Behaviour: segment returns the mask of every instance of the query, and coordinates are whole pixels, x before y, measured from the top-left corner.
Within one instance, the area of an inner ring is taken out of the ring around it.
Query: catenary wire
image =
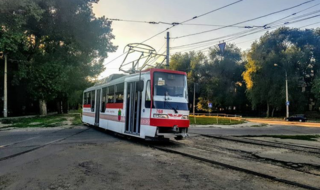
[[[198,18],[202,17],[209,14],[220,10],[228,7],[241,2],[242,1],[244,0],[239,0],[234,2],[218,8],[205,13],[197,16],[195,16],[180,23],[183,24],[192,20],[194,20]],[[146,42],[163,33],[167,31],[176,26],[178,25],[174,25],[154,35],[140,43],[141,44],[145,43]],[[124,53],[118,56],[114,59],[107,63],[105,64],[107,65],[111,63],[121,57],[127,53],[128,52],[124,52]]]
[[[227,42],[235,40],[243,37],[257,33],[264,31],[265,30],[260,30],[249,34],[245,34],[241,36],[235,37],[237,38],[227,40]],[[317,15],[315,16],[303,19],[286,24],[287,25],[293,24],[299,22],[309,19],[316,18],[314,17],[319,17],[320,15]],[[198,50],[196,51],[201,51],[208,50],[212,47],[219,44],[220,43],[215,43],[217,44],[212,44],[212,45],[203,49]],[[192,49],[190,50],[179,51],[182,52],[191,51],[195,49]],[[313,23],[316,24],[317,24],[317,23]],[[319,21],[318,24],[319,23],[320,23]],[[279,26],[278,24],[277,26]],[[176,53],[178,53],[177,51]]]
[[[178,46],[175,46],[171,48],[174,49],[186,47],[192,46],[200,44],[207,43],[213,41],[215,41],[221,38],[229,37],[231,35],[243,34],[242,30],[241,32],[235,33],[225,36],[217,38],[215,38],[207,40],[197,42],[193,43],[186,44]],[[290,19],[284,20],[286,21],[285,24],[291,23],[289,21],[293,20],[294,19],[302,18],[308,15],[311,15],[320,12],[320,10],[319,10],[311,12]],[[283,20],[283,18],[289,18],[286,16],[282,18],[272,22],[264,25],[265,26],[269,26],[265,28],[268,29],[266,28],[271,27],[271,25],[278,22],[278,20]],[[307,9],[305,9],[300,11],[293,15],[299,14],[300,13],[309,9],[310,7]],[[250,32],[258,29],[253,29],[245,32]],[[281,23],[280,25],[284,24],[285,23]],[[294,14],[292,14],[288,16],[291,16]]]
[[[232,26],[245,23],[248,22],[256,20],[272,15],[276,14],[289,10],[293,9],[311,2],[316,1],[314,0],[309,0],[307,1],[294,6],[277,11],[264,15],[254,18],[239,22],[234,24],[228,25],[228,26]],[[227,28],[227,26],[226,26],[222,27],[215,29],[208,30],[200,32],[184,35],[182,36],[174,37],[171,39],[178,39],[187,37],[191,36],[198,35],[210,32],[215,31],[222,29]]]
[[[319,24],[320,22],[315,22],[317,23],[313,23],[299,27],[299,29],[303,28],[314,25]]]
[[[147,21],[129,20],[120,19],[110,18],[106,18],[110,21],[116,22],[115,21],[125,22],[142,23],[156,25],[160,24],[169,25],[174,25],[191,26],[203,26],[218,27],[222,27],[224,26],[238,28],[251,28],[264,27],[262,26],[251,25],[245,26],[236,25],[232,26],[223,25],[211,24],[206,24],[192,23],[188,24],[184,23],[174,22],[168,23],[170,22],[157,21],[159,22],[153,21]]]
[[[320,3],[318,3],[309,7],[294,13],[292,13],[292,14],[285,17],[284,17],[272,22],[273,23],[268,24],[270,25],[278,22],[291,17],[296,15],[300,13],[313,8],[320,5]]]

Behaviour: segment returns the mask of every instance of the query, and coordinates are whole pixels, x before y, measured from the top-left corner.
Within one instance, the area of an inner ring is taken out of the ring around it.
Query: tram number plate
[[[158,114],[162,114],[163,112],[163,110],[159,110],[158,108],[157,112]]]

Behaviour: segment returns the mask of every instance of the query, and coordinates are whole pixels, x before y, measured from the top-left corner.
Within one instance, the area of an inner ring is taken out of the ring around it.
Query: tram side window
[[[114,86],[110,86],[109,88],[108,86],[108,103],[115,103],[114,99],[115,97],[114,93],[115,91]]]
[[[91,96],[90,94],[91,98],[91,111],[94,112],[95,108],[95,91],[91,91]]]
[[[83,105],[89,104],[87,102],[88,97],[87,99],[87,94],[89,93],[85,92],[83,95]]]
[[[107,99],[107,88],[103,88],[102,91],[102,95],[101,108],[101,112],[105,112]]]
[[[91,95],[90,97],[91,93],[89,92],[85,92],[83,98],[84,96],[83,104],[86,105],[91,104]]]
[[[116,87],[115,99],[116,101],[114,102],[119,103],[123,103],[124,87],[124,83],[120,83],[122,84],[117,84]]]
[[[147,81],[146,87],[145,102],[145,106],[146,108],[150,108],[151,106],[151,90],[150,81],[151,80]]]

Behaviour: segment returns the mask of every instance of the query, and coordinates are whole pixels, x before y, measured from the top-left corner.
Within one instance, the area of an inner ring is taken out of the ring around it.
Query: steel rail
[[[91,128],[86,128],[88,129],[85,129],[81,131],[68,136],[64,137],[60,139],[55,140],[39,146],[33,148],[28,150],[19,152],[5,157],[0,158],[0,162],[6,160],[22,155],[39,149],[43,148],[47,146],[55,143],[60,142],[66,139],[74,136],[84,132],[90,129]]]
[[[149,146],[153,148],[161,151],[175,154],[194,159],[211,164],[220,166],[237,171],[242,172],[253,175],[263,178],[275,181],[289,185],[311,190],[320,190],[319,188],[303,184],[297,182],[291,181],[284,179],[279,178],[271,175],[265,174],[247,169],[235,166],[220,162],[211,160],[197,156],[174,150],[156,146]]]
[[[276,143],[264,141],[258,142],[253,142],[256,140],[252,139],[248,139],[244,140],[231,138],[218,136],[207,135],[201,134],[197,134],[205,137],[217,139],[230,141],[256,145],[262,146],[266,146],[276,148],[282,148],[297,151],[303,152],[316,154],[320,154],[320,149],[311,147],[307,147],[303,146],[295,145],[280,143]],[[316,150],[318,151],[308,151],[304,149],[309,149]],[[195,132],[194,134],[196,134]]]

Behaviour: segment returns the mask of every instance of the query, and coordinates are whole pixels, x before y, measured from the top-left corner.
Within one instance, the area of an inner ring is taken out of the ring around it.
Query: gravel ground
[[[37,141],[29,144],[25,141],[0,149],[3,153],[8,149],[15,149],[41,145],[41,139],[46,139],[45,136],[51,134],[51,138],[55,137],[58,139],[62,137],[66,139],[52,143],[39,149],[11,158],[0,161],[0,189],[43,189],[48,190],[97,189],[140,189],[144,190],[151,189],[200,189],[204,190],[211,189],[300,189],[285,184],[272,181],[248,174],[209,164],[174,154],[166,153],[132,141],[128,141],[93,129],[86,130],[81,133],[77,132],[81,129],[68,129],[52,134],[52,131],[45,133],[43,137],[38,137]],[[34,133],[38,136],[43,134],[35,131],[28,131],[28,139]],[[7,132],[5,134],[0,132],[1,137],[15,134]],[[192,139],[185,142],[192,144]],[[69,136],[63,136],[65,131]],[[219,160],[219,153],[215,156]],[[73,135],[72,130],[77,130]],[[23,131],[19,131],[20,136]]]

